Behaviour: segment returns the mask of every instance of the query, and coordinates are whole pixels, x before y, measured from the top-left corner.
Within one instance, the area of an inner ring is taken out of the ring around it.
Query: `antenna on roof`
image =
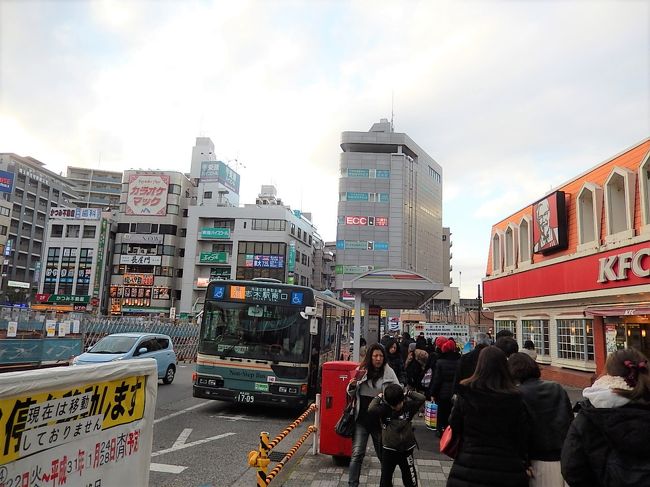
[[[391,132],[394,132],[394,89],[391,93],[391,119],[390,126]]]

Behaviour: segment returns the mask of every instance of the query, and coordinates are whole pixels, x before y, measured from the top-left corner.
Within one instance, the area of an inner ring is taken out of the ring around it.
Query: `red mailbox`
[[[352,377],[352,373],[358,366],[358,362],[346,361],[333,361],[324,363],[322,367],[321,401],[320,408],[320,443],[319,447],[320,453],[333,455],[336,459],[340,457],[351,457],[352,449],[352,438],[344,438],[335,433],[335,426],[341,415],[346,404],[346,389]]]

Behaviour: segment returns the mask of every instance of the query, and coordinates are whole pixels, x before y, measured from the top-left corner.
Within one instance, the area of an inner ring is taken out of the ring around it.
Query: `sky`
[[[341,131],[368,131],[373,123],[393,115],[395,132],[405,132],[443,167],[443,224],[452,228],[452,277],[463,298],[477,297],[477,286],[485,273],[492,225],[543,196],[547,191],[650,136],[650,2],[643,0],[599,1],[422,1],[229,1],[0,0],[0,151],[38,158],[52,171],[65,173],[66,165],[123,170],[135,168],[190,171],[191,150],[198,135],[212,138],[218,159],[228,161],[241,175],[240,204],[253,202],[262,184],[275,184],[280,198],[294,209],[310,210],[321,237],[335,241]]]

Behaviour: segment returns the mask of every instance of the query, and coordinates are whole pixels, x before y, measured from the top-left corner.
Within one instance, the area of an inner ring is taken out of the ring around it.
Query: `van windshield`
[[[117,354],[128,352],[133,346],[138,339],[137,337],[119,336],[107,336],[102,339],[87,352],[90,353]]]

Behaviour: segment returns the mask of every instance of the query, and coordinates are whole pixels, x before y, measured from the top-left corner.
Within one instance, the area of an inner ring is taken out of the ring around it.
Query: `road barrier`
[[[257,467],[256,484],[257,487],[261,487],[268,486],[271,482],[299,449],[307,438],[313,433],[314,434],[313,453],[316,454],[317,443],[318,405],[320,402],[320,395],[316,395],[316,403],[311,404],[307,410],[279,434],[274,440],[269,442],[269,432],[261,432],[258,450],[251,451],[248,455],[248,464],[252,467]],[[294,429],[304,421],[313,411],[315,415],[314,425],[310,425],[305,432],[278,464],[267,474],[268,468],[270,461],[269,455],[271,450],[279,443]]]

